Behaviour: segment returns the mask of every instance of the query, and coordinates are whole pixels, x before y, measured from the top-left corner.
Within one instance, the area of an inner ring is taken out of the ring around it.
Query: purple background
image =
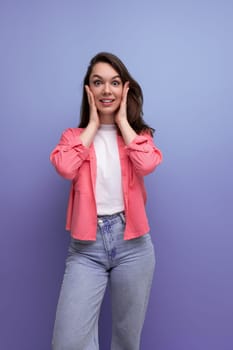
[[[157,258],[157,268],[142,339],[142,350],[154,349],[159,350],[233,350],[233,226],[232,222],[233,200],[233,143],[232,139],[233,81],[232,65],[233,59],[232,39],[233,7],[231,0],[195,1],[101,1],[6,1],[0,2],[0,24],[1,66],[0,77],[1,115],[0,138],[1,175],[0,314],[0,348],[6,350],[49,350],[56,305],[63,273],[69,234],[64,231],[65,215],[69,187],[69,183],[58,176],[49,162],[49,154],[57,142],[63,129],[77,125],[78,120],[82,79],[90,58],[99,51],[106,50],[119,55],[142,86],[145,97],[145,119],[157,129],[156,143],[164,152],[164,162],[155,173],[146,178],[148,193],[148,212]],[[109,350],[110,328],[109,297],[107,293],[102,310],[100,332],[101,350]]]

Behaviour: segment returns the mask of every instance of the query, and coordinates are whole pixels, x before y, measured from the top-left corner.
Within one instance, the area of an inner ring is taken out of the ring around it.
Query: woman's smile
[[[114,101],[114,99],[100,99],[100,101],[104,107],[108,107],[112,105]]]

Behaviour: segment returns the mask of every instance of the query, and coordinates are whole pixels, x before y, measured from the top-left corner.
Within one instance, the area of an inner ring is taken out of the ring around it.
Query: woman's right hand
[[[89,123],[95,123],[98,129],[100,122],[98,112],[96,107],[94,97],[88,85],[85,85],[85,88],[87,95],[90,111],[90,116]]]
[[[87,94],[90,112],[90,116],[88,125],[87,126],[82,132],[79,136],[84,146],[89,147],[92,143],[93,141],[100,124],[99,116],[98,113],[95,102],[94,97],[88,85],[85,85],[85,89]]]

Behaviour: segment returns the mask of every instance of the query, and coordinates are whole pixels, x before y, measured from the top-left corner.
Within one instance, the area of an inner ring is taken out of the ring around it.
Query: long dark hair
[[[142,108],[143,102],[143,95],[142,90],[139,84],[133,79],[128,70],[121,60],[116,56],[110,53],[106,52],[100,52],[92,58],[90,62],[85,76],[83,82],[83,93],[81,106],[80,111],[80,122],[78,127],[84,128],[88,125],[89,121],[89,106],[85,85],[89,85],[89,79],[93,68],[95,64],[101,62],[110,64],[117,72],[121,79],[123,84],[129,80],[129,89],[127,97],[127,116],[129,123],[136,133],[148,132],[153,136],[154,129],[146,124],[143,119],[143,112]]]

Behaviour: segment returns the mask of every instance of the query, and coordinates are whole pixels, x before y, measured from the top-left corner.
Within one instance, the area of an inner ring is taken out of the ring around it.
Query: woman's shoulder
[[[68,135],[79,136],[81,133],[83,129],[84,128],[73,127],[69,127],[71,128],[66,128],[63,132],[63,134]]]

